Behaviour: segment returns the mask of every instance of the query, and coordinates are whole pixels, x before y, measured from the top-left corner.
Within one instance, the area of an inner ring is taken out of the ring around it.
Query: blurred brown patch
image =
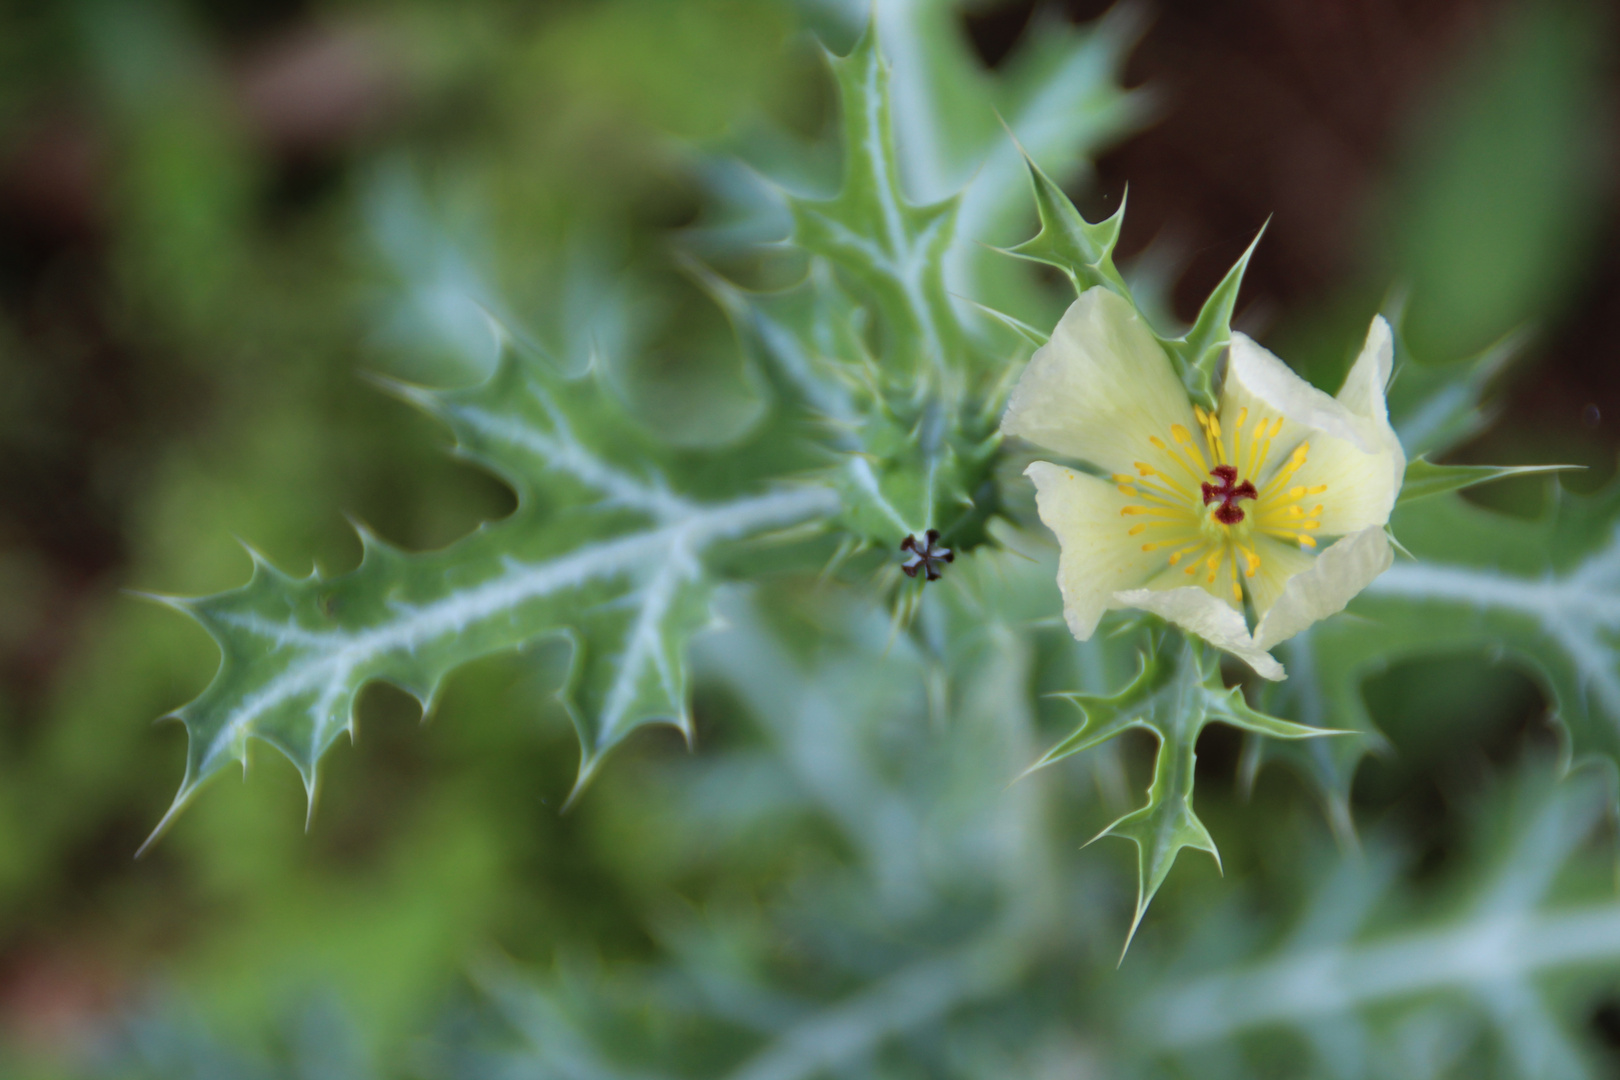
[[[18,948],[0,960],[0,1018],[9,1044],[32,1052],[66,1056],[85,1049],[89,1039],[104,1028],[106,1018],[120,998],[119,979],[107,962],[82,943],[73,951],[35,947]]]
[[[1421,92],[1469,45],[1497,5],[1470,0],[1401,3],[1394,0],[1256,0],[1219,4],[1171,0],[1153,5],[1154,21],[1127,65],[1127,84],[1153,86],[1163,97],[1163,119],[1098,162],[1103,191],[1116,196],[1129,184],[1131,205],[1121,245],[1128,257],[1161,235],[1172,239],[1189,257],[1175,292],[1177,311],[1187,320],[1269,217],[1271,224],[1246,278],[1245,301],[1283,308],[1333,292],[1356,267],[1361,226],[1374,185],[1383,172],[1394,130]],[[1077,22],[1094,18],[1110,5],[1072,0],[1065,7]]]

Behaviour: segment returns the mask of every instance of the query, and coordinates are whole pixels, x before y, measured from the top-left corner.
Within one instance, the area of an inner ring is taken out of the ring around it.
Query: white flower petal
[[[1142,538],[1129,536],[1129,520],[1121,515],[1121,508],[1131,501],[1114,486],[1087,474],[1044,462],[1034,462],[1025,472],[1036,485],[1038,512],[1044,524],[1057,536],[1060,546],[1058,581],[1064,602],[1065,620],[1076,639],[1088,640],[1114,592],[1143,584],[1163,559],[1142,551]]]
[[[1228,368],[1220,396],[1219,416],[1224,438],[1230,448],[1236,439],[1236,465],[1242,478],[1251,480],[1263,488],[1277,470],[1288,462],[1290,454],[1299,443],[1318,433],[1285,411],[1282,407],[1263,397],[1245,381],[1245,375],[1239,372],[1238,357],[1254,349],[1279,366],[1282,362],[1241,334],[1234,334]],[[1263,429],[1268,435],[1279,418],[1283,421],[1276,435],[1267,442],[1269,449],[1262,468],[1258,456],[1258,431]],[[1244,362],[1244,371],[1249,372],[1263,362],[1251,359]],[[1288,378],[1298,378],[1288,371]]]
[[[1289,579],[1309,569],[1315,561],[1315,556],[1306,553],[1296,545],[1261,535],[1252,537],[1253,549],[1261,560],[1254,577],[1245,579],[1257,614],[1263,618],[1281,596]]]
[[[1375,453],[1381,449],[1373,435],[1370,419],[1354,413],[1341,402],[1313,386],[1293,372],[1284,362],[1245,335],[1234,332],[1230,352],[1230,363],[1223,395],[1232,393],[1234,403],[1250,404],[1252,418],[1255,407],[1268,415],[1285,417],[1285,429],[1273,443],[1272,461],[1285,460],[1288,453],[1300,440],[1319,432],[1350,442],[1364,452]],[[1223,420],[1227,410],[1223,401]]]
[[[1133,463],[1148,453],[1150,436],[1167,440],[1172,423],[1197,431],[1188,399],[1165,353],[1131,305],[1109,289],[1098,287],[1085,291],[1067,310],[1047,344],[1038,349],[1013,390],[1001,429],[1053,451],[1087,461],[1113,473],[1132,473]]]
[[[1290,484],[1311,487],[1326,485],[1326,492],[1303,499],[1308,509],[1321,504],[1319,536],[1345,536],[1370,528],[1380,528],[1387,523],[1395,503],[1404,474],[1405,459],[1398,446],[1385,454],[1366,454],[1347,442],[1323,436],[1311,438],[1307,462],[1290,480]]]
[[[1375,316],[1369,328],[1369,332],[1363,348],[1341,387],[1336,399],[1354,414],[1388,426],[1385,391],[1393,371],[1393,335],[1388,323],[1382,316]]]
[[[1215,646],[1244,660],[1260,676],[1277,682],[1287,677],[1283,667],[1250,636],[1243,614],[1202,588],[1195,586],[1183,587],[1165,590],[1138,589],[1119,592],[1113,598],[1114,605],[1138,608],[1155,613]]]
[[[1387,523],[1404,479],[1406,460],[1398,438],[1388,421],[1385,390],[1393,364],[1393,341],[1388,323],[1380,316],[1373,319],[1364,348],[1347,376],[1337,400],[1360,421],[1366,441],[1375,448],[1371,455],[1336,439],[1313,440],[1306,464],[1293,478],[1293,483],[1309,486],[1329,485],[1322,499],[1321,533],[1342,536]]]
[[[1273,355],[1242,335],[1234,334],[1231,366],[1223,393],[1222,423],[1244,406],[1252,416],[1282,414],[1286,420],[1269,456],[1270,469],[1258,480],[1263,490],[1275,469],[1283,467],[1300,441],[1310,443],[1306,464],[1289,479],[1289,486],[1328,486],[1320,498],[1319,535],[1342,536],[1387,523],[1404,477],[1405,456],[1388,419],[1384,391],[1392,367],[1393,345],[1389,325],[1380,316],[1373,319],[1365,346],[1347,377],[1338,398],[1331,398],[1303,381]]]
[[[1289,579],[1281,595],[1259,622],[1254,637],[1257,648],[1268,649],[1299,633],[1312,624],[1343,609],[1347,603],[1392,563],[1393,551],[1381,526],[1373,526],[1338,540],[1318,556],[1311,567]]]

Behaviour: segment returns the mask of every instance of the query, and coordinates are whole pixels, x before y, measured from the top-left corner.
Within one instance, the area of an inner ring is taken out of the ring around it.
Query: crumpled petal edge
[[[1145,610],[1158,615],[1215,646],[1243,660],[1261,677],[1274,681],[1285,680],[1286,673],[1282,665],[1264,649],[1260,648],[1249,632],[1243,614],[1205,590],[1194,586],[1158,590],[1139,589],[1116,592],[1113,596],[1114,605]]]
[[[1365,453],[1376,453],[1380,448],[1376,418],[1358,416],[1342,403],[1304,380],[1271,352],[1241,333],[1233,333],[1230,350],[1228,378],[1235,378],[1250,395],[1289,419],[1350,443]]]
[[[1372,526],[1342,538],[1322,552],[1311,567],[1287,580],[1282,594],[1258,624],[1254,636],[1257,647],[1268,649],[1302,631],[1314,623],[1340,611],[1373,580],[1387,569],[1393,561],[1393,550],[1382,526]]]

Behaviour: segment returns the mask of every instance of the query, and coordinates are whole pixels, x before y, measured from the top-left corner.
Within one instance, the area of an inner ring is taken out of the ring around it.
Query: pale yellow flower
[[[1026,472],[1036,484],[1039,515],[1060,542],[1059,580],[1066,620],[1076,639],[1088,640],[1105,610],[1130,607],[1151,611],[1245,660],[1264,678],[1282,679],[1285,671],[1267,650],[1342,608],[1393,561],[1385,528],[1404,476],[1405,456],[1387,417],[1384,393],[1392,365],[1392,332],[1382,317],[1374,318],[1364,347],[1336,398],[1315,389],[1245,335],[1234,334],[1216,414],[1191,403],[1165,352],[1129,303],[1111,290],[1093,287],[1071,304],[1047,344],[1037,351],[1014,390],[1001,428],[1098,471],[1036,461]]]

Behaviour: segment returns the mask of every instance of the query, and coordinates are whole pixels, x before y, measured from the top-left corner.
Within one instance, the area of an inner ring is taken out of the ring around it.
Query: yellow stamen
[[[1141,484],[1137,486],[1144,497],[1168,505],[1185,508],[1191,496],[1187,493],[1155,485]]]
[[[1303,547],[1315,548],[1317,545],[1316,539],[1306,534],[1302,533],[1297,536],[1298,541]]]
[[[1136,477],[1116,475],[1115,481],[1133,483],[1143,489],[1157,491],[1166,496],[1181,500],[1191,498],[1190,493],[1179,487],[1174,479],[1148,463],[1135,461],[1134,465],[1140,475]]]
[[[1200,542],[1187,546],[1173,553],[1169,557],[1169,564],[1173,566],[1178,564],[1183,557],[1189,552],[1203,549],[1203,545]],[[1197,566],[1196,559],[1186,572],[1191,573],[1195,571]]]
[[[1167,457],[1191,477],[1195,484],[1201,481],[1202,473],[1195,469],[1180,455],[1171,450],[1164,441],[1156,436],[1149,436],[1149,442],[1156,448],[1166,453]]]
[[[1172,424],[1170,431],[1175,442],[1187,449],[1192,457],[1198,464],[1203,472],[1209,472],[1209,466],[1202,453],[1192,439],[1189,431],[1182,424]]]
[[[1203,410],[1195,405],[1195,411],[1213,457],[1217,464],[1225,463],[1224,447],[1221,441],[1221,429],[1218,417],[1215,413]]]
[[[1134,536],[1139,535],[1146,530],[1149,526],[1145,523],[1132,526],[1128,531],[1128,535]]]
[[[1117,484],[1117,490],[1121,493],[1130,496],[1134,496],[1138,494],[1137,488],[1124,483]]]
[[[1296,447],[1287,463],[1279,470],[1277,474],[1266,486],[1265,490],[1261,492],[1261,499],[1266,500],[1283,487],[1287,482],[1307,461],[1309,449],[1309,443],[1305,442]]]
[[[1252,429],[1250,458],[1245,469],[1246,475],[1257,476],[1268,458],[1271,439],[1267,432],[1268,419],[1262,415],[1256,421]]]
[[[1261,559],[1253,549],[1241,546],[1240,550],[1244,556],[1246,565],[1245,570],[1245,576],[1251,578],[1255,575],[1261,563]]]

